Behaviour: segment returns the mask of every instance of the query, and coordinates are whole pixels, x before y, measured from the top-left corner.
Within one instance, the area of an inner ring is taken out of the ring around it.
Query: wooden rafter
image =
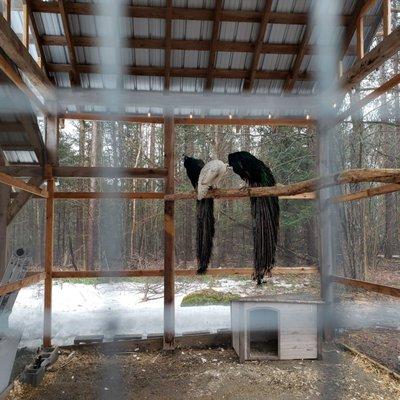
[[[28,184],[23,181],[11,176],[4,173],[0,172],[0,183],[10,186],[14,187],[27,192],[44,198],[48,197],[48,194],[46,190],[43,190],[30,184]]]
[[[391,0],[383,0],[383,30],[384,36],[388,36],[391,32],[392,25],[391,16]]]
[[[297,54],[294,61],[291,71],[286,79],[282,90],[286,93],[290,93],[293,89],[294,85],[300,74],[301,67],[306,51],[310,38],[312,30],[310,24],[306,24],[305,28],[301,43]]]
[[[3,0],[3,17],[8,21],[12,20],[11,19],[11,0]]]
[[[16,198],[9,204],[7,212],[7,225],[9,225],[17,215],[26,203],[33,196],[31,192],[21,191],[16,195]],[[43,177],[32,177],[28,182],[28,184],[33,186],[38,187],[43,183]]]
[[[74,46],[70,29],[70,26],[66,9],[66,0],[59,0],[58,2],[65,37],[67,44],[68,53],[70,61],[71,66],[70,77],[71,82],[71,86],[75,86],[79,85],[79,76],[78,72],[76,68],[77,63],[76,58]]]
[[[165,49],[165,40],[161,39],[143,38],[135,38],[127,37],[121,39],[121,47],[129,48],[150,49]],[[176,50],[195,50],[208,51],[211,45],[210,40],[171,39],[171,49]],[[115,44],[110,37],[88,36],[73,36],[72,40],[75,46],[90,47],[111,47]],[[263,54],[297,54],[299,50],[300,44],[262,43],[260,52]],[[253,52],[254,48],[254,44],[250,42],[238,41],[225,41],[217,40],[216,47],[216,51],[235,52]],[[65,36],[49,35],[44,35],[40,37],[41,44],[49,46],[67,46]],[[316,54],[317,50],[316,46],[308,45],[306,48],[306,54]],[[349,50],[349,54],[355,54],[355,50],[352,45]]]
[[[123,6],[122,12],[124,16],[135,18],[150,18],[167,19],[167,12],[165,7],[155,6],[132,6],[127,4]],[[214,21],[214,10],[210,9],[179,7],[172,7],[172,19],[181,20],[195,20]],[[259,22],[262,17],[262,11],[234,10],[222,10],[220,21],[241,22]],[[283,24],[306,25],[308,20],[308,13],[272,12],[270,18],[270,23],[279,24]],[[105,12],[104,8],[98,7],[93,3],[83,3],[67,2],[67,12],[71,14],[84,15],[99,15]],[[58,1],[50,1],[32,0],[32,7],[34,12],[53,13],[59,13]],[[352,15],[342,15],[339,23],[346,25],[350,23],[352,19]]]
[[[127,75],[152,76],[165,76],[165,71],[164,67],[139,66],[124,66],[120,67],[113,65],[89,64],[78,64],[75,69],[80,73],[91,73],[114,74],[119,71]],[[201,77],[208,78],[210,70],[207,68],[170,68],[170,77]],[[213,69],[212,73],[213,77],[232,79],[245,79],[248,75],[248,70],[242,69]],[[255,78],[260,79],[285,79],[288,75],[288,71],[267,71],[259,70],[255,72]],[[69,64],[60,64],[48,63],[47,66],[49,72],[70,72],[73,67]],[[298,80],[313,80],[313,75],[307,72],[297,76]]]
[[[165,56],[164,54],[165,62],[165,67],[164,88],[165,90],[169,90],[170,86],[171,57],[172,47],[171,48],[172,34],[172,0],[167,0],[166,6],[167,10],[165,25]]]
[[[246,91],[251,92],[254,82],[259,63],[262,47],[264,40],[265,35],[271,12],[272,0],[267,0],[265,6],[259,28],[258,35],[254,48],[252,62],[249,76],[247,80],[245,80],[244,89]]]
[[[347,52],[355,32],[356,32],[357,24],[360,18],[376,0],[359,0],[357,2],[352,15],[351,15],[344,34],[342,45],[339,55],[339,59],[341,60]],[[376,22],[370,22],[373,24]]]
[[[249,126],[263,125],[268,126],[284,126],[307,127],[315,126],[317,120],[309,118],[293,117],[287,116],[283,118],[265,118],[213,117],[201,117],[175,116],[174,121],[176,125],[225,125],[236,126],[240,125]],[[135,123],[154,123],[159,124],[163,123],[163,116],[152,116],[121,114],[80,113],[72,113],[70,112],[66,114],[59,114],[59,118],[82,120],[117,121]]]
[[[52,84],[44,73],[33,59],[26,48],[24,46],[3,16],[0,16],[0,46],[2,49],[13,62],[26,76],[37,89],[46,99],[54,96]]]
[[[400,36],[400,27],[395,28],[391,34],[387,36],[375,47],[370,51],[360,60],[356,61],[354,65],[344,74],[341,80],[341,86],[342,90],[347,91],[357,84],[374,70],[378,68],[387,60],[395,54],[399,50]]]
[[[30,39],[29,34],[29,7],[28,5],[25,1],[23,4],[22,22],[23,28],[22,41],[25,47],[29,48]]]
[[[28,6],[28,10],[29,14],[30,24],[33,34],[33,40],[35,44],[37,52],[39,56],[38,64],[44,71],[47,77],[48,75],[46,68],[46,61],[41,39],[35,18],[30,4],[30,0],[26,0],[26,2]]]
[[[212,89],[212,83],[214,75],[213,74],[215,66],[216,56],[217,52],[216,45],[219,39],[220,23],[220,19],[222,11],[222,0],[216,0],[215,5],[213,26],[212,31],[211,42],[209,52],[209,58],[207,74],[204,90],[208,91]]]

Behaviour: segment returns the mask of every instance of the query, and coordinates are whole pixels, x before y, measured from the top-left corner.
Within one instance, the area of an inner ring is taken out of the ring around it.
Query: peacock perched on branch
[[[275,262],[275,256],[277,244],[279,224],[279,202],[278,197],[273,196],[271,197],[250,197],[253,230],[254,252],[254,263],[255,271],[253,277],[257,282],[258,285],[262,284],[263,279],[266,272],[269,276]],[[250,187],[273,186],[277,183],[269,167],[263,162],[248,152],[244,151],[229,153],[228,160],[230,165],[235,173],[239,175]]]
[[[197,216],[196,245],[198,268],[197,273],[202,274],[206,272],[209,263],[212,255],[213,239],[215,232],[214,205],[214,200],[210,198],[197,200],[196,204]],[[205,164],[203,160],[190,157],[184,155],[184,165],[189,179],[194,188],[197,192],[200,174]]]

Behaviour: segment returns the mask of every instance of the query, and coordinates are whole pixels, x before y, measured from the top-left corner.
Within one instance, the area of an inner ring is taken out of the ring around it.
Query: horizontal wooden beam
[[[4,132],[14,132],[12,133],[19,132],[24,132],[25,130],[23,124],[20,122],[0,122],[0,135]]]
[[[14,282],[8,283],[0,286],[0,297],[5,295],[35,284],[45,279],[45,274],[43,273],[35,273],[35,274]]]
[[[355,62],[355,63],[343,76],[340,82],[340,88],[346,92],[353,88],[357,84],[391,57],[400,49],[400,27],[397,27],[391,34],[387,36],[370,51],[364,55],[362,59]]]
[[[109,74],[120,74],[140,76],[157,76],[161,77],[165,76],[165,71],[164,67],[140,66],[125,66],[110,64],[76,64],[76,71],[79,73]],[[206,78],[208,70],[207,68],[171,68],[170,73],[171,77],[201,77]],[[247,77],[248,71],[244,69],[219,69],[217,68],[213,70],[213,75],[218,78],[235,79],[243,79]],[[255,73],[255,79],[276,80],[285,80],[289,74],[289,71],[275,71],[257,70]],[[47,63],[46,67],[49,72],[66,72],[70,73],[74,69],[71,64],[65,64]],[[295,78],[300,81],[308,81],[313,79],[313,75],[306,71]]]
[[[388,184],[368,189],[354,193],[346,194],[334,197],[329,201],[332,203],[339,203],[353,201],[376,196],[384,194],[392,193],[400,190],[400,184]]]
[[[393,287],[374,283],[366,281],[359,280],[333,275],[332,274],[329,278],[331,282],[333,282],[357,288],[360,288],[369,291],[400,298],[400,288]]]
[[[0,16],[0,46],[7,56],[19,68],[42,95],[46,99],[50,99],[54,98],[53,85],[29,53],[28,49],[21,42],[9,23],[1,14]]]
[[[83,177],[97,177],[120,178],[164,178],[167,172],[165,168],[137,168],[115,167],[85,167],[65,166],[53,167],[53,176],[62,178]]]
[[[164,200],[164,193],[152,192],[54,192],[54,199],[159,199]]]
[[[164,178],[166,175],[166,169],[162,168],[140,168],[118,167],[86,167],[64,166],[53,167],[53,176],[61,178],[83,178],[87,177],[124,178]],[[17,165],[13,166],[0,166],[0,172],[5,173],[11,176],[22,177],[40,177],[44,176],[44,169],[40,166],[30,165],[24,166]]]
[[[226,117],[189,117],[191,116],[184,117],[176,116],[174,119],[174,125],[229,125],[236,126],[240,125],[253,126],[259,125],[268,126],[285,126],[308,127],[316,126],[316,120],[311,118],[291,117],[290,116],[282,118],[259,118],[245,117],[241,118],[232,116],[232,118]],[[89,113],[79,112],[81,113],[69,112],[60,114],[60,118],[66,119],[79,120],[113,121],[136,123],[156,123],[161,124],[165,121],[163,116],[149,116],[141,115],[119,114],[109,114]]]
[[[121,38],[121,48],[152,49],[165,49],[165,39],[137,38]],[[73,36],[73,42],[74,46],[89,47],[111,47],[115,46],[115,42],[112,37],[88,36]],[[246,52],[250,53],[254,51],[255,43],[240,41],[224,41],[218,40],[216,43],[216,50],[222,52]],[[183,40],[173,39],[171,42],[171,50],[186,50],[209,51],[210,47],[210,40]],[[261,43],[261,54],[297,54],[300,44]],[[48,35],[44,35],[40,37],[42,45],[53,46],[67,46],[67,42],[65,36]],[[305,49],[305,54],[316,54],[317,47],[309,44]],[[349,54],[355,54],[355,48],[351,46]]]
[[[28,184],[21,180],[1,172],[0,173],[0,182],[6,185],[14,187],[29,193],[34,194],[40,197],[47,198],[48,194],[47,190],[41,189],[32,185]]]
[[[152,6],[138,6],[124,5],[120,13],[126,17],[137,18],[146,18],[167,19],[167,11],[166,7]],[[172,7],[171,18],[175,20],[198,20],[213,21],[213,9],[198,8]],[[262,17],[262,11],[234,10],[230,10],[222,9],[220,21],[241,22],[260,22]],[[307,24],[308,18],[308,13],[278,12],[272,12],[268,22],[275,24],[285,24],[303,25]],[[68,2],[65,10],[70,14],[85,15],[101,15],[107,13],[107,7],[100,7],[96,4],[86,3],[80,3]],[[58,1],[51,1],[31,0],[32,11],[46,13],[59,13]],[[351,15],[342,15],[340,18],[340,23],[346,25],[351,22]]]
[[[210,190],[205,198],[228,199],[234,199],[248,197],[259,197],[282,196],[294,195],[311,192],[325,188],[349,183],[370,182],[390,182],[395,183],[400,182],[400,169],[354,169],[347,170],[331,175],[325,177],[315,178],[287,185],[278,185],[270,187],[252,187],[245,190],[239,189],[218,189]],[[171,194],[165,196],[165,200],[173,201],[195,199],[196,197],[196,192],[192,191],[191,192]]]
[[[394,76],[386,82],[382,84],[382,85],[363,97],[362,99],[357,102],[352,104],[350,108],[341,113],[337,118],[336,123],[340,123],[344,119],[348,118],[350,116],[360,112],[360,108],[361,109],[371,102],[400,84],[400,73]]]
[[[90,278],[113,277],[149,277],[164,276],[164,270],[160,269],[149,269],[145,270],[126,270],[114,271],[110,270],[98,271],[52,271],[52,278]],[[239,275],[250,276],[254,270],[253,268],[209,268],[207,271],[207,275],[212,276],[222,276]],[[318,268],[314,266],[286,267],[277,266],[273,270],[273,274],[313,274],[318,272]],[[196,276],[198,272],[194,269],[177,269],[174,273],[178,276]]]

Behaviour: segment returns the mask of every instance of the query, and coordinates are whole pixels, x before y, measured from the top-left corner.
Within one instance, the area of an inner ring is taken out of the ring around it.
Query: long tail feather
[[[253,223],[254,260],[255,273],[254,278],[258,284],[261,284],[265,273],[269,273],[272,269],[275,261],[275,254],[276,250],[279,221],[279,209],[277,198],[258,197],[254,198],[251,198],[251,208]]]
[[[215,232],[214,205],[214,199],[204,199],[197,202],[197,229],[196,236],[197,254],[198,268],[197,273],[201,274],[205,273],[211,258],[213,245],[213,239]]]

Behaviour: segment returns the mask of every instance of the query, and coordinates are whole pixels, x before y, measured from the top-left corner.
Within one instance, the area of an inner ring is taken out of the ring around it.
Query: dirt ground
[[[350,346],[385,366],[396,372],[400,373],[400,330],[380,328],[381,329],[364,329],[344,332],[339,338],[340,341]]]
[[[172,355],[159,352],[133,352],[108,356],[99,353],[94,350],[87,352],[64,352],[53,367],[54,371],[47,372],[41,386],[37,388],[28,387],[18,382],[6,400],[31,400],[42,399],[51,400],[132,399],[177,400],[194,398],[198,400],[233,399],[249,400],[268,399],[272,400],[321,399],[391,400],[400,398],[400,383],[376,370],[362,360],[332,346],[325,346],[322,361],[280,361],[239,363],[233,350],[220,348],[204,350],[176,350]]]

